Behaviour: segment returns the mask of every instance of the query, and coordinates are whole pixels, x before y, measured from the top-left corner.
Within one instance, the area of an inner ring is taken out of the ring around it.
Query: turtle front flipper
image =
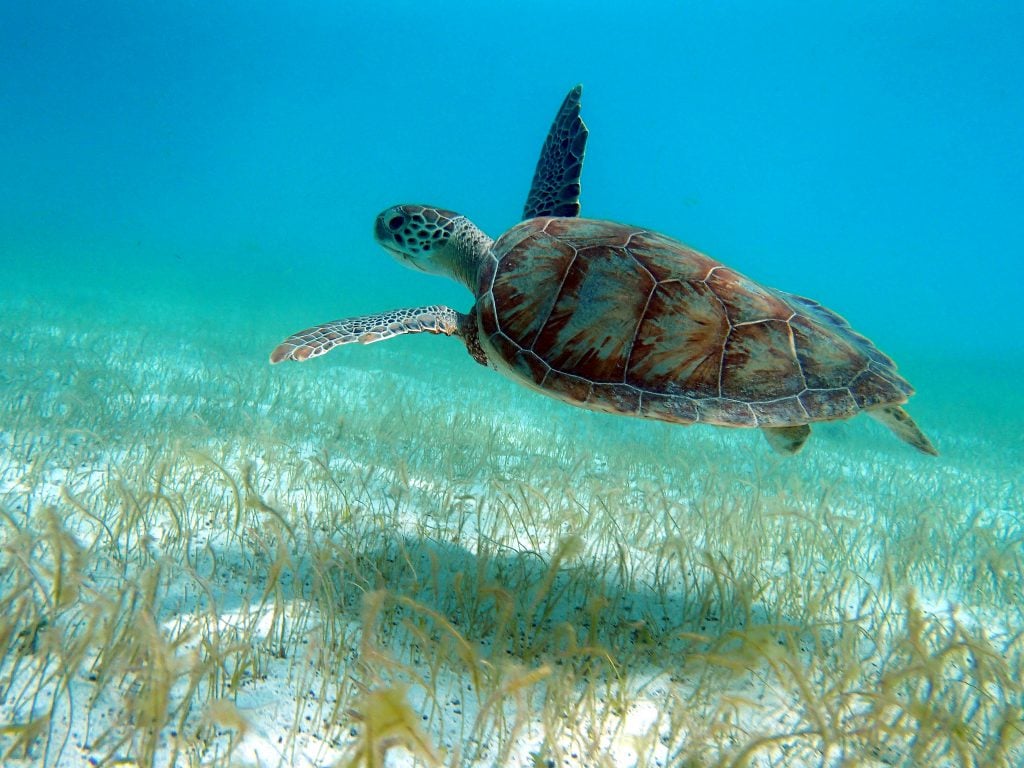
[[[588,135],[588,131],[580,116],[581,85],[577,85],[566,96],[545,140],[523,213],[523,220],[544,216],[576,217],[580,214],[580,180]]]
[[[427,332],[467,338],[463,331],[473,322],[470,317],[445,306],[433,306],[399,309],[379,314],[338,320],[305,329],[287,338],[274,349],[270,356],[270,363],[275,364],[289,359],[301,362],[324,354],[338,346],[354,343],[367,344],[391,338],[402,334]],[[475,340],[475,324],[473,328]]]

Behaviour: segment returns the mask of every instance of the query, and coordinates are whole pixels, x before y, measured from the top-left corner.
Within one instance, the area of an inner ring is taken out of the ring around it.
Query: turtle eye
[[[390,230],[394,231],[402,228],[406,221],[405,217],[400,215],[396,215],[389,220],[387,224]]]

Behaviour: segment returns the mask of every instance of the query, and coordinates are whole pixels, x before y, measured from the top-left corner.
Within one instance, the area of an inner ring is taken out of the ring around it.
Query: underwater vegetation
[[[944,458],[913,455],[870,422],[828,426],[799,458],[774,457],[743,432],[681,427],[581,413],[490,376],[443,343],[352,350],[340,364],[271,369],[252,362],[272,336],[148,308],[155,333],[124,319],[82,326],[65,305],[7,301],[0,308],[0,609],[0,759],[6,765],[312,765],[1015,766],[1024,762],[1024,501],[1018,433],[969,433],[931,415]]]

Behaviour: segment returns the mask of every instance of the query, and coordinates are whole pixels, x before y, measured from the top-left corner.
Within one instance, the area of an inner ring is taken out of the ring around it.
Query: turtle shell
[[[889,358],[839,316],[814,301],[763,286],[682,243],[650,231],[604,221],[545,217],[521,222],[497,240],[479,272],[477,312],[481,341],[494,365],[544,393],[589,409],[683,423],[699,422],[744,427],[789,426],[850,417],[871,406],[904,403],[913,392]]]

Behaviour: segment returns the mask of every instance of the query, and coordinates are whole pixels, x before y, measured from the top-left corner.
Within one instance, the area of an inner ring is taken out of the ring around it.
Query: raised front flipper
[[[270,363],[275,364],[289,359],[301,362],[326,353],[337,346],[353,343],[367,344],[391,338],[402,334],[425,332],[463,337],[462,328],[470,322],[470,318],[446,306],[436,305],[424,307],[400,309],[380,314],[338,320],[309,328],[292,335],[276,347],[270,355]]]
[[[537,166],[523,214],[523,220],[544,216],[578,216],[580,211],[580,180],[588,135],[588,131],[580,116],[581,85],[577,85],[567,94],[546,138]]]

